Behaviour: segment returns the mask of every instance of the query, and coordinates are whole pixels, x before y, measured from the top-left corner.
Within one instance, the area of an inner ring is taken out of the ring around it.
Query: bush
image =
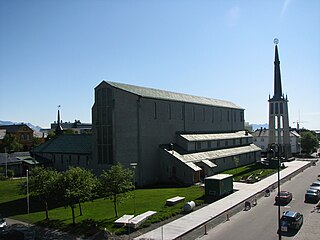
[[[7,171],[7,175],[9,179],[10,178],[14,177],[14,171],[12,169],[8,169]]]

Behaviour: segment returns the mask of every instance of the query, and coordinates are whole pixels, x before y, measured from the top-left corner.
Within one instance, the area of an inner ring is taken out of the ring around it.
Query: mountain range
[[[33,124],[29,123],[20,122],[4,121],[0,120],[0,125],[12,125],[21,124],[25,124],[35,131],[38,132],[43,128],[39,126],[34,126]]]

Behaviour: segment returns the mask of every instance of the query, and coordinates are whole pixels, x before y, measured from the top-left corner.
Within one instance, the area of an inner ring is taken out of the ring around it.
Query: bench
[[[185,197],[176,196],[176,197],[171,198],[166,200],[166,205],[167,205],[171,206],[183,201],[184,201]]]
[[[124,215],[118,219],[114,222],[115,225],[120,227],[125,225],[128,224],[129,221],[133,218],[134,218],[134,215]]]
[[[129,228],[130,227],[133,227],[135,229],[138,227],[150,217],[155,214],[157,213],[154,211],[148,211],[143,213],[139,215],[138,215],[131,219],[130,220],[128,223]]]

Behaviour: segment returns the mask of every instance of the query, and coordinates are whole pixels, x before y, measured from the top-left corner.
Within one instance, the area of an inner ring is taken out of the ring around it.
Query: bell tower
[[[274,40],[275,48],[274,74],[274,94],[272,98],[269,97],[269,143],[268,141],[269,147],[273,144],[277,144],[281,155],[287,160],[291,155],[290,135],[289,130],[288,102],[287,95],[285,98],[282,92],[281,76],[280,71],[280,64],[278,52],[278,45],[279,41],[276,37]]]

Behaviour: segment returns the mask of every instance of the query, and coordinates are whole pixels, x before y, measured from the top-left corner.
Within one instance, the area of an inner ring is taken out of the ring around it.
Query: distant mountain
[[[29,127],[35,131],[39,132],[42,128],[43,127],[38,126],[34,126],[34,125],[30,123],[16,122],[8,121],[4,121],[0,120],[0,125],[10,125],[21,124],[25,124],[29,126]]]
[[[269,127],[267,123],[263,124],[249,124],[253,127],[252,128],[254,132],[256,129],[264,128],[268,129]]]

